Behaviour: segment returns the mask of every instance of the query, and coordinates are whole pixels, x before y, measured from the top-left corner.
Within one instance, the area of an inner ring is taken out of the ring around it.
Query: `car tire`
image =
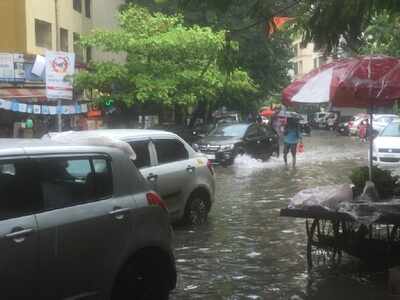
[[[191,225],[199,225],[203,224],[207,221],[209,210],[209,203],[207,199],[205,199],[205,197],[201,195],[194,195],[189,198],[189,199],[186,205],[185,214],[185,218],[184,216],[185,221],[184,223]]]
[[[152,272],[160,268],[154,265],[158,262],[152,261],[132,261],[125,267],[120,276],[119,281],[114,289],[111,300],[126,300],[130,299],[135,300],[142,300],[151,299],[168,300],[170,292],[168,285],[167,278],[160,272]],[[158,285],[155,287],[155,282]]]

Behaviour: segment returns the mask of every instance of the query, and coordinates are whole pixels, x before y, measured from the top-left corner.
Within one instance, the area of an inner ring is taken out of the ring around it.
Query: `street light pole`
[[[60,45],[59,26],[59,18],[58,11],[59,13],[58,4],[58,0],[55,0],[55,21],[56,41],[56,51],[59,51],[60,49]],[[57,116],[58,132],[62,132],[62,115],[61,106],[62,104],[61,99],[58,99],[57,102]]]

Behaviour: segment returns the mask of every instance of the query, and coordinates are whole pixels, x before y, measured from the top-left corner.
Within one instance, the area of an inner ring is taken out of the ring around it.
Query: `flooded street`
[[[234,166],[227,168],[216,168],[217,178],[217,197],[207,224],[199,228],[177,228],[175,242],[177,265],[179,277],[178,286],[171,298],[175,300],[186,299],[287,299],[297,295],[294,299],[339,299],[343,300],[368,299],[384,299],[385,283],[382,275],[358,275],[353,266],[345,265],[338,270],[316,269],[311,274],[307,273],[305,251],[306,245],[304,220],[279,217],[279,210],[287,206],[290,197],[302,189],[316,186],[350,182],[348,177],[353,167],[366,164],[367,154],[367,144],[362,144],[355,138],[338,136],[334,133],[323,131],[315,131],[310,138],[305,136],[305,153],[298,156],[298,165],[296,170],[284,168],[282,156],[263,163],[244,157],[238,158]]]

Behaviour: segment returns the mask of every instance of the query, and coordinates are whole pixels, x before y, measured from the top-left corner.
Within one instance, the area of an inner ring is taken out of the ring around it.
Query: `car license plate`
[[[215,160],[215,158],[216,158],[214,154],[206,154],[206,157],[210,160]]]

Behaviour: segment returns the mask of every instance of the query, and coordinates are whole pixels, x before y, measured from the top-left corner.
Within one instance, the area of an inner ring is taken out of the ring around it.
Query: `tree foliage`
[[[388,13],[382,13],[373,16],[371,23],[365,30],[362,36],[362,45],[359,52],[362,54],[383,54],[392,56],[396,57],[400,57],[400,16],[389,15]]]
[[[257,105],[262,100],[280,92],[281,89],[289,83],[288,71],[291,67],[290,60],[293,55],[290,50],[290,36],[287,32],[281,31],[277,32],[269,38],[266,38],[267,26],[266,17],[260,12],[271,11],[279,11],[293,4],[292,0],[278,1],[273,5],[266,5],[274,1],[237,1],[226,0],[220,1],[200,1],[166,0],[162,1],[148,0],[127,0],[128,3],[133,3],[145,6],[154,11],[160,11],[166,13],[172,13],[177,10],[183,13],[185,24],[192,26],[198,25],[211,27],[215,30],[223,30],[229,32],[228,38],[238,44],[239,51],[222,58],[227,69],[239,67],[244,71],[246,71],[260,88],[259,93],[250,95],[246,93],[229,93],[225,89],[220,100],[229,105],[233,105],[235,101],[240,106],[243,101],[238,95],[244,95],[249,108],[249,104]]]
[[[104,51],[116,53],[126,53],[127,57],[126,63],[120,64],[113,62],[92,63],[88,71],[82,72],[77,76],[76,80],[78,87],[98,90],[100,97],[112,95],[115,100],[119,100],[128,105],[136,103],[160,103],[170,105],[187,105],[194,104],[200,101],[216,101],[222,91],[238,86],[242,92],[253,93],[257,92],[257,87],[245,72],[236,68],[230,70],[229,74],[224,71],[223,54],[228,50],[232,52],[238,51],[235,43],[227,44],[224,31],[213,31],[210,27],[190,26],[184,25],[182,15],[167,16],[161,13],[150,13],[147,9],[136,6],[127,6],[119,15],[120,30],[116,31],[109,31],[99,30],[83,38],[81,43],[85,47],[95,47]]]

